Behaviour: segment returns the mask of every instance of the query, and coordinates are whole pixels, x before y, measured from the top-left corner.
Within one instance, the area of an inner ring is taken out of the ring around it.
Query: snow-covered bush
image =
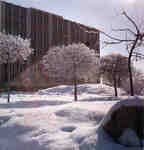
[[[43,70],[48,78],[50,78],[56,80],[67,80],[72,81],[75,86],[75,100],[77,100],[77,85],[79,80],[83,80],[87,81],[96,77],[99,72],[99,56],[95,54],[95,51],[89,48],[83,44],[70,44],[72,45],[58,47],[54,47],[48,51],[46,55],[44,56],[42,62],[44,70],[43,68]]]
[[[30,55],[33,51],[32,47],[31,49],[30,46],[30,40],[28,39],[24,39],[19,36],[16,36],[8,34],[2,33],[0,31],[0,64],[7,64],[8,82],[9,82],[10,78],[9,80],[9,75],[10,71],[9,64],[18,61],[22,63],[26,60],[27,60],[28,56],[30,56]],[[8,103],[9,101],[9,89],[8,91]]]

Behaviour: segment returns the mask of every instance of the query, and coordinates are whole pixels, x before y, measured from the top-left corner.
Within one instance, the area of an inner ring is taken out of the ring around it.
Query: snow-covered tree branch
[[[30,55],[33,51],[32,47],[31,49],[30,46],[30,40],[28,39],[23,39],[19,36],[8,35],[3,33],[0,33],[0,64],[6,63],[10,62],[8,63],[13,63],[17,61],[17,60],[22,61],[27,60],[28,56],[30,56]]]

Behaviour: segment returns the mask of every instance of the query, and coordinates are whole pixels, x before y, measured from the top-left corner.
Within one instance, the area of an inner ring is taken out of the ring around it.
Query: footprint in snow
[[[65,126],[61,128],[62,131],[67,132],[72,132],[77,128],[74,126]]]

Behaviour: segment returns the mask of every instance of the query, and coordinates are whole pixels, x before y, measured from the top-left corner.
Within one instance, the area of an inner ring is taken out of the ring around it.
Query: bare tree
[[[118,29],[113,29],[113,31],[118,32],[120,32],[124,34],[125,36],[122,38],[112,36],[103,32],[100,33],[102,33],[107,36],[107,37],[111,39],[111,41],[106,41],[105,44],[118,44],[125,43],[127,45],[128,55],[128,67],[129,75],[130,91],[132,97],[134,95],[133,78],[131,65],[132,63],[132,57],[137,55],[138,52],[139,56],[141,56],[140,50],[144,44],[144,33],[143,29],[140,28],[137,23],[136,20],[131,17],[126,13],[128,12],[123,11],[122,14],[128,21],[130,24],[129,26],[124,28]]]
[[[83,44],[72,44],[72,45],[57,47],[55,47],[49,50],[45,56],[43,57],[42,64],[44,69],[43,70],[48,77],[49,78],[56,80],[63,80],[72,81],[74,86],[74,100],[76,101],[78,100],[77,95],[77,89],[78,81],[82,79],[87,80],[90,78],[92,78],[98,74],[99,68],[99,56],[96,55],[94,50],[90,49]]]
[[[26,39],[23,39],[19,36],[15,36],[3,33],[0,32],[0,64],[6,64],[7,66],[8,82],[8,104],[10,101],[10,94],[9,90],[10,74],[10,63],[13,63],[19,60],[19,62],[26,60],[27,60],[28,56],[30,56],[30,55],[33,51],[34,50],[30,48],[30,40]]]
[[[118,93],[117,88],[121,86],[123,80],[128,77],[128,68],[127,64],[128,62],[128,58],[119,54],[108,54],[110,55],[103,56],[101,59],[101,63],[100,70],[101,74],[105,80],[107,80],[111,86],[112,84],[113,88],[114,86],[115,96],[118,96]]]

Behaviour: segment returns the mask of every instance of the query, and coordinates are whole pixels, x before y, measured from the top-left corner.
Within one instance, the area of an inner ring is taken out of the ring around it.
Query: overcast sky
[[[68,19],[87,25],[89,25],[105,32],[110,33],[112,28],[118,28],[123,27],[129,25],[125,17],[121,16],[121,11],[126,10],[130,16],[136,19],[138,24],[142,24],[142,19],[144,12],[144,0],[4,0],[6,1],[21,5],[25,7],[32,7],[40,9],[60,15]],[[116,52],[120,52],[126,55],[125,46],[110,46],[112,47],[108,47],[101,49],[101,55],[104,55],[113,52],[118,53]],[[104,39],[101,35],[101,41]],[[101,47],[103,47],[102,42],[101,42]]]

